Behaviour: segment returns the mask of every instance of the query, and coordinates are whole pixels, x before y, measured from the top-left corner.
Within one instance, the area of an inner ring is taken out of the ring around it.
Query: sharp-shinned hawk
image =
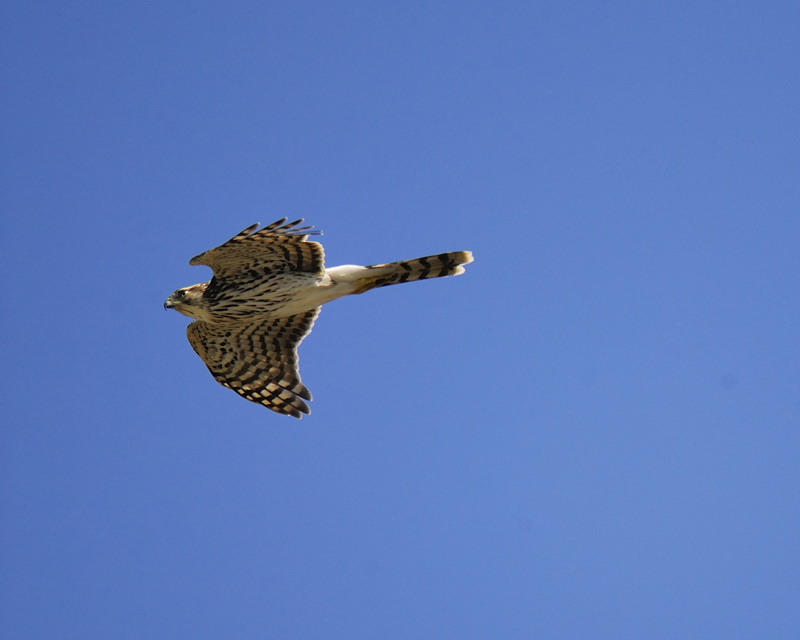
[[[311,394],[301,381],[298,369],[297,347],[310,331],[323,304],[344,296],[363,293],[374,288],[417,280],[462,274],[473,258],[469,251],[451,252],[411,260],[368,266],[346,265],[325,269],[323,245],[306,240],[309,235],[320,233],[301,225],[302,219],[291,222],[284,218],[262,228],[252,225],[223,244],[191,259],[189,265],[207,265],[214,271],[211,281],[176,290],[163,305],[195,319],[187,328],[189,342],[217,381],[247,399],[279,413],[298,417],[311,412],[305,401],[311,400]]]

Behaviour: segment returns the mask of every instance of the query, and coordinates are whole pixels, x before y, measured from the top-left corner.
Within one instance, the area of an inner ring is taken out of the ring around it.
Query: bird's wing
[[[302,383],[299,375],[297,347],[310,331],[319,312],[318,308],[294,316],[264,320],[252,323],[211,323],[200,321],[192,322],[187,328],[187,334],[190,344],[205,363],[216,380],[248,400],[262,405],[279,413],[300,418],[311,411],[304,400],[311,400],[311,393]]]
[[[258,230],[259,223],[252,225],[221,245],[198,255],[190,260],[189,265],[206,265],[212,268],[215,277],[219,280],[238,279],[243,276],[257,277],[268,276],[273,273],[296,272],[321,273],[324,269],[324,252],[321,244],[307,241],[308,235],[321,233],[308,226],[300,228],[303,218],[288,223],[284,218]]]

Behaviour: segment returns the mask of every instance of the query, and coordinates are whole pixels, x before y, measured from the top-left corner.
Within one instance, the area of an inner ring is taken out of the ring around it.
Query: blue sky
[[[792,2],[408,2],[170,3],[8,2],[1,11],[2,123],[3,356],[0,563],[0,633],[5,638],[800,638],[800,99],[798,5]],[[185,318],[161,308],[168,293],[211,275],[187,260],[255,222],[284,217],[304,217],[321,230],[329,264],[372,264],[451,250],[473,250],[476,260],[462,277],[387,288],[328,304],[300,350],[303,380],[314,392],[313,415],[298,422],[244,401],[214,382],[185,339]]]

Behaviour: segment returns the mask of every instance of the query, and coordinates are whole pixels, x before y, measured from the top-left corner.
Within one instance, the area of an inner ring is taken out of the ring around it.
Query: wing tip
[[[255,233],[272,234],[290,236],[322,235],[322,232],[313,228],[313,225],[305,226],[299,226],[304,222],[304,218],[299,218],[287,223],[288,218],[284,217],[264,227]]]
[[[310,415],[311,411],[307,404],[298,398],[296,398],[294,402],[290,405],[278,408],[272,407],[268,407],[270,408],[284,414],[298,419],[302,419],[303,415]]]

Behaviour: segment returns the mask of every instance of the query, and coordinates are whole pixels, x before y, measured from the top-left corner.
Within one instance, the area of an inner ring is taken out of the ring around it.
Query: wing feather
[[[321,234],[310,226],[298,226],[303,222],[302,218],[288,223],[286,217],[260,229],[257,223],[245,229],[223,244],[193,257],[190,261],[190,265],[205,265],[211,267],[217,280],[238,279],[243,274],[252,272],[266,275],[291,271],[296,272],[321,273],[324,269],[324,251],[320,243],[307,241],[308,236]]]
[[[312,400],[311,392],[302,384],[299,372],[297,348],[310,331],[319,312],[318,308],[307,312],[288,317],[267,319],[251,323],[211,323],[200,321],[192,322],[187,328],[187,334],[190,344],[205,363],[213,376],[218,382],[250,401],[260,404],[279,413],[300,418],[311,411],[304,400]]]

